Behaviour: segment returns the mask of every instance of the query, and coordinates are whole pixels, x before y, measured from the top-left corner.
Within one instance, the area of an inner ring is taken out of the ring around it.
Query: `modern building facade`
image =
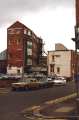
[[[28,71],[31,66],[35,66],[39,64],[39,60],[42,55],[42,39],[36,36],[34,32],[23,24],[18,21],[15,22],[15,23],[10,26],[7,30],[7,73],[10,74],[8,73],[12,74],[11,73],[13,74],[22,73],[23,67],[25,71],[25,72],[29,72]]]
[[[59,50],[59,48],[57,51],[57,49],[54,51],[48,51],[48,55],[47,60],[48,64],[47,62],[48,66],[48,75],[52,75],[56,74],[58,76],[64,76],[68,78],[70,78],[74,76],[75,75],[76,67],[75,69],[76,61],[76,56],[74,51],[72,50],[61,50],[63,49]],[[79,55],[77,55],[77,74],[79,71]]]

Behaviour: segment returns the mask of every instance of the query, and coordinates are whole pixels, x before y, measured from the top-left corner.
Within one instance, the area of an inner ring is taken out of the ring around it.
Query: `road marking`
[[[65,106],[64,108],[64,106],[59,108],[58,108],[54,111],[57,112],[69,112],[75,109],[74,108],[74,107]]]
[[[9,93],[9,91],[0,91],[0,95]]]
[[[0,88],[0,95],[5,94],[10,92],[10,90],[5,88]]]
[[[49,105],[59,103],[67,100],[73,98],[75,98],[77,94],[75,93],[73,93],[73,94],[59,98],[58,98],[54,100],[47,101],[44,103]]]
[[[5,94],[9,92],[6,91],[2,91],[4,92],[0,92],[0,94]]]
[[[45,104],[48,105],[59,103],[67,100],[73,98],[74,98],[78,95],[75,93],[69,95],[59,98],[58,98],[54,100],[46,101],[44,104],[43,106],[43,104],[39,106],[34,106],[27,108],[24,109],[24,111],[23,109],[21,113],[25,113],[24,114],[28,112],[29,111],[33,112],[34,115],[35,113],[35,116],[37,116],[36,120],[49,120],[45,117],[44,119],[44,117],[41,113],[40,115],[40,110],[44,108]],[[33,115],[31,118],[31,116],[29,116],[25,115],[26,119],[28,116],[28,118],[33,119],[35,120]],[[50,118],[50,120],[68,120],[66,119],[58,119]],[[69,110],[69,111],[73,109],[74,108],[67,108],[66,107],[65,112]],[[61,112],[64,108],[64,107],[58,110],[59,112],[61,109]],[[41,117],[40,118],[40,116],[41,116]]]
[[[22,110],[22,113],[26,113],[24,112],[29,111],[34,110],[39,108],[40,111],[40,106],[31,106],[33,107],[25,108],[26,109]]]
[[[74,93],[73,94],[59,98],[58,98],[54,100],[46,101],[45,104],[49,105],[59,103],[67,100],[72,98],[76,97],[76,95],[78,94]],[[32,109],[32,111],[36,109],[39,111],[42,107],[40,105],[38,106],[34,106],[27,108],[26,107],[23,111],[22,109],[22,113],[25,113],[27,111],[31,111]]]
[[[35,120],[35,118],[31,117],[23,116],[26,118],[30,119],[31,120]]]

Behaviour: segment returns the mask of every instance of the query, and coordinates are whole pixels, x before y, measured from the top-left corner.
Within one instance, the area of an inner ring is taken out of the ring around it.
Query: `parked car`
[[[52,81],[52,78],[50,77],[45,78],[48,80],[46,81]]]
[[[55,78],[57,79],[53,80],[54,85],[66,85],[67,81],[64,77],[63,79],[61,78]]]
[[[0,73],[0,79],[8,79],[8,75],[6,74],[4,74]]]
[[[15,82],[17,83],[12,83],[11,86],[12,91],[21,90],[26,90],[27,88],[27,83],[25,82]]]
[[[34,78],[26,78],[26,81],[24,78],[24,81],[21,81],[13,83],[11,85],[12,90],[24,90],[31,89],[35,89],[39,88],[39,83],[40,85],[39,81]]]
[[[59,78],[63,80],[67,78],[62,76],[57,76],[57,78]]]
[[[21,79],[21,75],[16,75],[8,74],[8,79],[19,79],[17,80]]]

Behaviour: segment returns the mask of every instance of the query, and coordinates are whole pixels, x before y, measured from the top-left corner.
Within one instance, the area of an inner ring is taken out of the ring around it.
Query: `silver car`
[[[57,79],[53,80],[54,85],[66,85],[67,81],[64,77],[63,79],[61,78],[55,78]]]

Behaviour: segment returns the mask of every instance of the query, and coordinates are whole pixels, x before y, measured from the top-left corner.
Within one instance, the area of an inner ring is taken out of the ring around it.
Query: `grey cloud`
[[[21,13],[24,12],[30,12],[28,11],[33,12],[34,12],[39,10],[45,7],[51,7],[53,9],[59,6],[69,7],[73,7],[74,0],[4,0],[0,1],[0,17],[1,15],[0,20],[0,25],[6,23],[8,21],[10,21],[16,18],[15,17],[18,13],[19,15],[21,11]]]
[[[17,9],[21,10],[25,10],[23,9],[30,10],[37,10],[41,8],[46,6],[50,6],[54,7],[55,6],[56,7],[60,5],[69,6],[71,6],[72,5],[74,0],[9,0],[5,1],[3,0],[1,3],[3,4],[0,4],[1,8],[3,5],[3,9],[5,6],[5,10],[7,7],[7,10],[13,9],[14,10],[19,10]]]

